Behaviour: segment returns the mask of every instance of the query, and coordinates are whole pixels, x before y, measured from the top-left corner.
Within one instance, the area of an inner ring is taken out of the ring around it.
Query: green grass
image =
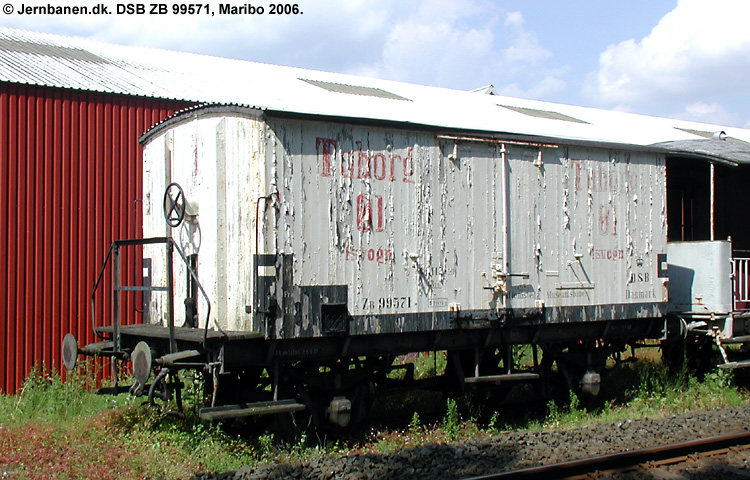
[[[68,479],[91,478],[188,478],[198,471],[225,471],[261,461],[266,451],[260,447],[227,435],[218,426],[200,422],[193,415],[184,420],[170,414],[171,405],[155,409],[143,404],[143,400],[127,395],[97,395],[91,391],[94,376],[72,375],[62,382],[58,374],[41,374],[36,370],[27,379],[18,395],[0,395],[0,472],[9,472],[10,478],[42,479],[53,478]]]
[[[630,385],[625,390],[600,400],[592,406],[583,405],[577,396],[570,394],[566,402],[548,402],[545,417],[530,420],[525,427],[530,429],[549,428],[570,428],[599,423],[615,422],[620,420],[645,417],[658,418],[679,414],[690,411],[719,409],[725,407],[747,405],[750,398],[750,394],[744,389],[732,383],[732,372],[719,369],[707,374],[699,381],[697,377],[686,371],[672,372],[664,365],[649,361],[643,361],[630,365],[614,368],[603,381],[617,385]]]
[[[69,376],[64,382],[58,374],[42,374],[39,369],[33,370],[27,377],[18,395],[0,395],[0,425],[24,424],[30,421],[47,425],[68,425],[78,419],[91,416],[96,413],[132,404],[132,398],[92,395],[89,390],[93,387],[95,373],[84,368]]]
[[[658,362],[643,360],[610,368],[603,380],[606,386],[599,397],[593,401],[585,401],[572,394],[550,401],[541,408],[527,408],[520,417],[517,407],[506,411],[504,406],[490,412],[482,412],[482,405],[470,397],[447,400],[444,418],[433,424],[423,424],[416,412],[408,427],[401,430],[386,430],[374,432],[369,444],[371,451],[391,452],[404,448],[418,447],[426,443],[446,443],[463,438],[481,436],[487,437],[510,430],[565,429],[642,417],[659,418],[698,410],[747,405],[750,397],[746,389],[734,384],[731,372],[719,369],[704,376],[701,380],[685,371],[674,373]]]
[[[385,453],[432,444],[447,443],[469,437],[487,437],[509,429],[560,429],[646,416],[656,418],[696,410],[748,404],[750,397],[742,387],[737,386],[729,372],[718,371],[706,374],[700,381],[687,372],[670,373],[664,366],[649,359],[611,367],[603,377],[602,395],[594,402],[584,402],[573,396],[563,395],[555,401],[529,408],[524,405],[513,409],[507,403],[491,409],[478,397],[452,398],[442,402],[443,416],[420,411],[416,407],[427,404],[415,394],[412,402],[402,402],[405,420],[403,428],[375,428],[357,437],[335,440],[309,435],[291,446],[269,433],[243,438],[215,425],[199,421],[193,408],[186,408],[187,419],[170,415],[171,405],[155,408],[147,407],[142,399],[129,396],[100,396],[92,393],[94,374],[90,371],[70,376],[63,382],[58,375],[31,374],[18,395],[0,395],[0,474],[13,478],[39,479],[116,478],[188,478],[197,472],[220,472],[260,463],[288,463],[321,456],[349,455],[364,452]],[[434,374],[436,360],[444,369],[442,357],[417,357],[416,373],[419,377]],[[431,393],[431,405],[442,403]]]

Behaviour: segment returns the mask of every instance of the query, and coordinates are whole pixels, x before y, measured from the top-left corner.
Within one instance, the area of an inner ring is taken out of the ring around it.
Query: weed
[[[492,434],[497,433],[500,429],[498,424],[499,420],[499,412],[495,411],[492,415],[487,427],[488,432]]]
[[[413,433],[417,432],[422,427],[420,418],[418,412],[415,411],[412,416],[411,420],[409,424],[409,430],[412,434]]]
[[[262,459],[269,459],[275,451],[274,445],[275,441],[275,435],[272,433],[267,433],[259,436],[257,440],[259,448],[259,454]]]
[[[447,438],[451,441],[455,440],[458,436],[461,428],[460,422],[461,420],[458,411],[457,401],[449,397],[446,402],[446,414],[444,419],[443,428]]]

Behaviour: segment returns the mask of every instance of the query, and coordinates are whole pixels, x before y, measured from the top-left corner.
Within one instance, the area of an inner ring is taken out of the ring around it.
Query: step
[[[210,407],[202,408],[199,413],[200,418],[206,420],[218,420],[259,415],[285,413],[304,410],[306,406],[290,399],[291,400],[284,400],[228,405],[216,407]]]
[[[745,360],[743,361],[731,362],[719,365],[718,366],[719,368],[726,369],[730,369],[745,368],[750,367],[750,360]]]
[[[467,383],[496,383],[512,381],[526,381],[537,380],[540,378],[540,374],[530,373],[513,373],[511,374],[491,375],[485,376],[467,377],[463,380]]]

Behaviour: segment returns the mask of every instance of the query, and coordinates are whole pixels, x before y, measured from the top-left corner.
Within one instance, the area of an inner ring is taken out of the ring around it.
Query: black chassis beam
[[[442,350],[464,350],[478,348],[494,348],[505,345],[528,345],[562,344],[580,341],[603,340],[618,340],[626,343],[646,339],[658,339],[664,336],[664,318],[644,318],[638,319],[510,326],[502,325],[437,331],[306,338],[268,340],[260,339],[228,341],[223,344],[220,356],[223,369],[228,370],[254,365],[267,366],[277,363],[288,364],[303,361],[326,361],[359,357],[397,355],[406,353]]]
[[[141,341],[145,341],[151,349],[154,360],[162,356],[170,353],[170,341],[168,337],[143,334],[133,334],[122,332],[120,337],[122,351],[130,355],[137,344]],[[220,361],[222,342],[209,342],[205,347],[201,341],[177,340],[175,343],[178,351],[196,350],[202,354],[202,360],[206,364]],[[193,367],[198,368],[197,364],[194,363]],[[162,327],[166,330],[168,327]]]

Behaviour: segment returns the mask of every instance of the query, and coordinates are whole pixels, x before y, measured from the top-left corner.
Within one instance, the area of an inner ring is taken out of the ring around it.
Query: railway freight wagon
[[[342,426],[362,416],[371,392],[412,382],[413,366],[393,363],[398,354],[446,350],[448,362],[438,386],[446,390],[501,389],[516,381],[531,381],[545,390],[554,361],[572,387],[596,394],[605,359],[639,340],[663,336],[666,294],[666,176],[664,155],[655,149],[573,142],[554,143],[401,124],[273,113],[244,107],[213,105],[188,110],[151,129],[144,137],[144,240],[115,243],[111,256],[115,273],[124,250],[143,246],[144,286],[115,286],[120,293],[141,292],[144,299],[144,325],[94,322],[104,341],[80,350],[132,361],[136,380],[130,391],[166,398],[181,386],[174,371],[190,368],[205,374],[211,404],[200,413],[210,419],[305,410],[315,423],[329,420]],[[519,345],[532,345],[533,365],[516,363],[513,351]],[[75,345],[68,342],[68,364],[74,363]],[[386,375],[399,368],[403,375]]]

